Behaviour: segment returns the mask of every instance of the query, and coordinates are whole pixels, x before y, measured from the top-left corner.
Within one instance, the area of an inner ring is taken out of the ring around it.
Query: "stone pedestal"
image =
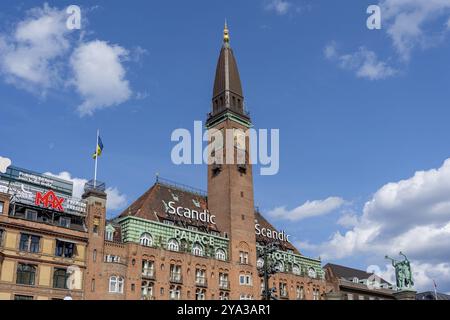
[[[414,290],[403,290],[393,293],[394,298],[398,300],[416,300],[416,293],[418,293]]]

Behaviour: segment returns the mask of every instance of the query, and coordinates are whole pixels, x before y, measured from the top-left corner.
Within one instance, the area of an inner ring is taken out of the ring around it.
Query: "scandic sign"
[[[50,207],[54,209],[59,211],[64,212],[64,209],[62,205],[65,199],[57,197],[55,193],[53,191],[49,191],[44,194],[43,196],[41,192],[36,192],[35,200],[35,204],[39,206],[41,203],[44,207],[48,208]]]

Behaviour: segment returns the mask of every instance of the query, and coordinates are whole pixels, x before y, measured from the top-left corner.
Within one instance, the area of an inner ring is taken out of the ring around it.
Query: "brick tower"
[[[255,217],[253,187],[252,167],[249,160],[249,137],[241,134],[251,127],[251,120],[244,108],[244,99],[237,64],[232,50],[229,43],[229,32],[225,23],[223,42],[218,61],[215,77],[212,102],[212,110],[209,114],[206,124],[207,129],[214,129],[222,132],[223,142],[214,149],[222,148],[223,163],[216,161],[208,165],[208,206],[210,211],[217,216],[217,223],[230,239],[230,255],[229,259],[231,264],[231,299],[250,298],[258,298],[259,286],[256,268],[256,242],[254,225]],[[243,155],[238,162],[238,154]],[[232,164],[227,158],[233,159]],[[229,153],[233,151],[233,158]]]

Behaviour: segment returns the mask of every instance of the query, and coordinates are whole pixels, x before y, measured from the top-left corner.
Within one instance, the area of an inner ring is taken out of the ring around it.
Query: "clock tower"
[[[250,118],[244,107],[244,98],[236,60],[233,51],[230,46],[229,30],[225,22],[222,46],[217,65],[213,90],[212,105],[212,110],[208,115],[206,126],[210,132],[222,133],[222,142],[214,147],[215,150],[221,149],[220,156],[210,153],[216,160],[208,165],[208,208],[216,217],[217,223],[230,239],[229,261],[232,269],[230,273],[231,299],[250,298],[259,299],[259,282],[256,267],[256,250],[255,217],[252,168],[250,161],[249,136],[245,134],[252,125]]]

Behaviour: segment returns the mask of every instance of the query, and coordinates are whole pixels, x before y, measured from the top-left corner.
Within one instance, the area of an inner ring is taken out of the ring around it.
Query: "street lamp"
[[[257,267],[259,276],[263,278],[264,282],[263,300],[269,300],[273,299],[276,300],[276,298],[273,294],[276,292],[276,288],[269,289],[269,280],[272,275],[280,271],[278,267],[275,263],[274,259],[270,255],[278,249],[278,245],[275,243],[270,243],[269,245],[263,246],[259,253],[257,263]]]

